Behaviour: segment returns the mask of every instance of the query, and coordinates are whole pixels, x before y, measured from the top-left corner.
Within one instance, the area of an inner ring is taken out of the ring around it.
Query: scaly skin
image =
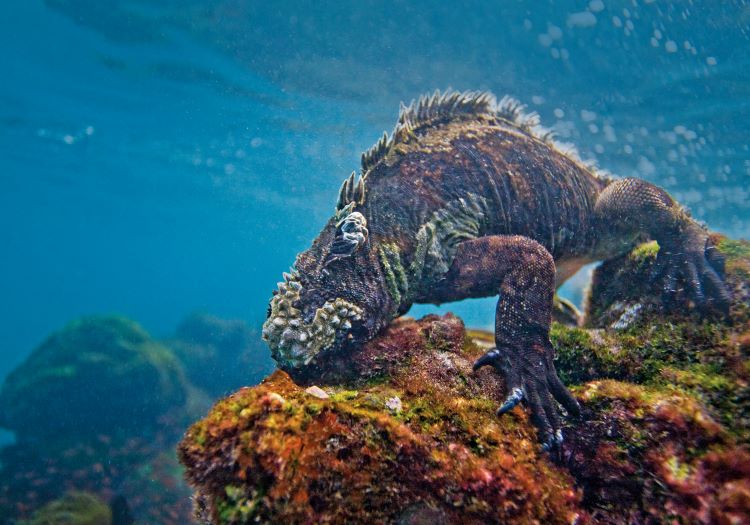
[[[402,108],[395,131],[363,155],[361,178],[349,177],[341,188],[336,212],[309,249],[298,256],[295,267],[273,296],[263,334],[280,366],[292,373],[314,367],[319,356],[334,352],[348,352],[375,336],[390,320],[406,312],[413,303],[442,303],[469,298],[501,295],[496,310],[495,346],[474,367],[491,365],[505,378],[509,396],[498,412],[504,413],[526,399],[546,449],[562,442],[560,413],[555,399],[571,414],[578,413],[578,405],[556,375],[549,335],[555,289],[585,263],[617,257],[645,239],[656,239],[660,245],[658,278],[662,280],[666,299],[681,285],[689,290],[697,308],[704,313],[727,311],[730,298],[720,276],[722,260],[707,242],[708,234],[662,189],[639,179],[615,179],[596,172],[554,143],[538,125],[535,115],[523,115],[519,103],[505,98],[498,106],[488,93],[437,93]]]

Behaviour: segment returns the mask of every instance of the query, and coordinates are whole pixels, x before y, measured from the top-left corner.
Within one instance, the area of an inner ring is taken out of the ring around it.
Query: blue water
[[[691,2],[643,1],[437,2],[272,2],[137,0],[6,0],[0,22],[0,220],[3,250],[0,259],[0,379],[47,335],[78,315],[113,311],[135,318],[156,335],[168,335],[186,314],[198,310],[260,323],[273,285],[331,214],[340,181],[358,166],[359,154],[394,124],[399,102],[436,88],[485,89],[518,97],[583,153],[619,175],[637,175],[664,186],[713,228],[733,236],[750,236],[750,82],[749,3],[741,1]],[[448,306],[473,325],[492,323],[493,300]],[[581,278],[566,292],[580,300]]]

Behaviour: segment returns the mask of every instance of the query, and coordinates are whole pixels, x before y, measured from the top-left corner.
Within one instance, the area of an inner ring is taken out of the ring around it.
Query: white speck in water
[[[87,136],[91,136],[94,134],[95,130],[93,126],[87,126],[85,129],[85,133]]]
[[[524,19],[523,24],[524,29],[528,31],[532,29],[533,25],[531,21],[528,19]]]
[[[602,11],[605,7],[604,2],[601,0],[591,0],[588,5],[588,9],[593,12],[598,12]]]
[[[549,25],[548,28],[548,34],[553,40],[557,40],[561,38],[563,35],[563,33],[560,27],[553,25]]]
[[[545,102],[545,98],[543,96],[535,95],[531,97],[531,101],[536,105],[540,105],[544,103]]]
[[[627,20],[625,24],[626,29],[627,29],[630,31],[634,30],[634,23],[631,21],[633,20]]]
[[[591,133],[594,134],[598,133],[599,129],[597,125],[593,123],[592,123],[590,124],[589,124],[588,128]]]
[[[571,14],[567,17],[567,25],[570,27],[590,27],[596,25],[597,21],[596,16],[592,12],[588,11],[584,11]]]
[[[616,134],[614,129],[611,125],[607,124],[602,127],[602,130],[606,140],[609,142],[616,142],[617,140]]]
[[[560,53],[558,49],[553,47],[550,51],[552,57],[556,59],[557,59],[560,57]]]
[[[658,40],[660,40],[662,38],[662,34],[660,30],[656,29],[654,29],[653,36]]]
[[[652,175],[656,173],[656,168],[654,164],[645,157],[640,157],[638,161],[637,168],[639,175],[644,176],[648,176]]]
[[[668,53],[675,53],[677,50],[677,43],[672,40],[668,40],[665,44],[665,48]]]
[[[594,151],[598,154],[603,154],[605,150],[602,144],[596,144],[594,147]]]
[[[261,138],[257,137],[255,137],[250,141],[250,145],[252,148],[256,148],[262,145],[263,141]]]
[[[654,47],[658,47],[659,45],[659,44],[658,40],[654,37],[653,36],[650,40],[650,44]]]
[[[552,39],[547,33],[538,35],[538,40],[541,45],[545,47],[549,47],[552,43]]]
[[[717,61],[715,57],[707,57],[706,60],[707,65],[711,66],[715,66],[717,63]]]
[[[562,119],[565,115],[564,111],[560,108],[556,108],[553,113],[554,113],[554,116],[559,119]]]
[[[235,173],[236,169],[235,165],[231,163],[227,163],[224,167],[224,171],[226,175],[231,175]]]
[[[69,134],[65,134],[62,139],[65,144],[71,145],[75,142],[75,138],[71,135]]]
[[[622,25],[622,20],[617,16],[613,16],[612,21],[613,25],[616,27],[621,27]]]
[[[596,113],[592,111],[587,110],[583,109],[585,110],[581,110],[580,114],[581,118],[584,122],[589,122],[594,121],[597,117]]]

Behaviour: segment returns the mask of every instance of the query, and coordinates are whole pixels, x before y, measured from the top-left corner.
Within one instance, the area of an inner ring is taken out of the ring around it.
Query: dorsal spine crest
[[[553,131],[540,125],[539,115],[535,112],[525,112],[526,106],[513,97],[505,96],[498,102],[493,94],[487,91],[467,91],[461,92],[450,90],[443,92],[437,90],[431,95],[422,95],[408,105],[400,104],[398,120],[390,137],[386,131],[376,144],[361,155],[361,175],[356,182],[354,172],[342,183],[336,208],[339,211],[350,203],[363,204],[365,199],[365,183],[370,170],[389,155],[396,145],[405,143],[419,131],[442,124],[455,121],[477,119],[481,117],[500,120],[526,134],[547,144],[572,160],[584,166],[598,176],[608,178],[606,174],[598,173],[594,164],[590,162],[583,162],[574,147],[568,144],[557,144]]]

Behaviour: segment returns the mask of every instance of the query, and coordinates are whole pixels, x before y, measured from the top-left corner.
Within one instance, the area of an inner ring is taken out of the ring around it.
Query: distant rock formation
[[[243,320],[225,320],[209,314],[192,314],[179,325],[175,336],[166,342],[183,364],[190,381],[213,397],[223,396],[243,386],[256,384],[275,368],[267,345],[262,341],[259,330],[253,329]]]

